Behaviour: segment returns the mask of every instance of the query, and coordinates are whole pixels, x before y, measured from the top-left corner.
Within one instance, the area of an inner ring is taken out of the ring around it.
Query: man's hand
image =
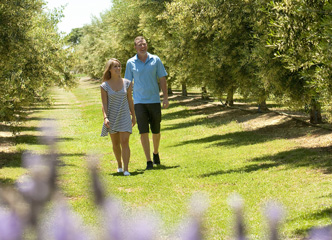
[[[169,102],[167,98],[164,98],[163,101],[163,108],[166,109],[169,107]]]

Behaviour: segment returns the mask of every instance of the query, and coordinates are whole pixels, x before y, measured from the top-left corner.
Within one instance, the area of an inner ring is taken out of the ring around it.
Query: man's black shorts
[[[147,133],[149,133],[149,124],[150,126],[152,134],[156,134],[160,133],[161,113],[161,104],[159,103],[153,103],[151,104],[136,104],[134,105],[136,117],[137,122],[139,131],[140,134]]]

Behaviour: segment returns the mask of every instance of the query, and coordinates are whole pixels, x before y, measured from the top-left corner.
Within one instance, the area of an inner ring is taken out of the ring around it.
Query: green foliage
[[[0,39],[1,43],[0,48],[0,80],[1,84],[0,93],[0,121],[17,121],[24,120],[25,109],[35,103],[47,101],[48,97],[47,93],[50,87],[55,85],[63,87],[71,87],[74,83],[70,74],[70,54],[63,48],[64,44],[57,32],[56,24],[61,16],[56,11],[53,13],[45,13],[43,10],[44,1],[27,1],[19,0],[17,1],[2,1],[0,4]]]
[[[282,63],[283,67],[292,73],[292,77],[288,78],[288,91],[294,100],[310,103],[313,97],[320,102],[330,101],[332,92],[331,77],[331,65],[329,60],[331,55],[331,35],[329,34],[331,27],[331,2],[323,0],[316,1],[283,1],[270,3],[274,12],[274,16],[271,20],[270,44],[276,49],[275,55]]]
[[[66,36],[66,40],[68,44],[71,44],[76,45],[80,43],[81,42],[81,38],[83,35],[83,33],[82,28],[75,28]]]
[[[331,70],[331,15],[331,2],[326,0],[301,1],[239,0],[227,1],[211,0],[161,0],[157,1],[137,0],[114,0],[111,8],[92,23],[84,28],[82,32],[81,43],[75,47],[79,70],[96,78],[101,77],[106,60],[112,57],[118,58],[123,64],[134,55],[133,40],[138,35],[144,35],[149,44],[149,51],[161,57],[169,74],[168,81],[171,85],[185,85],[199,87],[206,86],[217,98],[234,89],[243,96],[254,98],[259,103],[264,102],[270,96],[277,97],[294,106],[302,106],[315,98],[318,102],[327,106],[332,97]]]
[[[135,54],[134,43],[134,39],[138,34],[137,27],[139,19],[139,12],[134,3],[137,1],[113,1],[112,9],[100,15],[100,19],[95,18],[91,24],[83,27],[83,36],[81,39],[81,43],[75,49],[75,53],[80,62],[79,62],[78,67],[80,71],[85,73],[94,78],[100,79],[103,73],[105,64],[108,59],[113,58],[119,59],[123,66],[123,71],[125,70],[125,66],[127,59]]]

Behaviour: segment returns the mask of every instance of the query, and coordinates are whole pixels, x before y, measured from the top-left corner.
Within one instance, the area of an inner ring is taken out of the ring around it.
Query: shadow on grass
[[[312,219],[316,219],[329,218],[332,216],[332,207],[328,207],[328,208],[323,209],[309,215],[308,218]]]
[[[332,208],[330,207],[317,211],[310,214],[307,214],[303,216],[298,217],[293,219],[289,219],[288,222],[294,222],[296,223],[300,221],[306,220],[315,221],[313,220],[318,220],[326,218],[326,219],[330,219],[332,214]],[[298,225],[298,227],[294,233],[294,237],[302,236],[306,236],[309,231],[314,227],[314,228],[321,227],[331,227],[331,224],[326,224],[322,226],[313,225],[315,226],[302,225]]]
[[[153,169],[151,170],[165,170],[179,168],[180,166],[181,165],[168,166],[161,164],[159,165],[154,165]]]
[[[130,171],[130,176],[134,176],[144,174],[144,171],[140,170],[135,170],[137,171]],[[126,177],[128,176],[124,176],[124,174],[122,173],[115,172],[117,173],[111,173],[108,175],[115,176],[120,176]]]
[[[174,90],[173,90],[173,94],[171,95],[169,95],[169,100],[176,101],[181,101],[185,100],[189,98],[198,98],[202,95],[198,92],[189,92],[188,91],[187,96],[182,96],[182,91]]]
[[[185,128],[202,125],[211,128],[217,127],[221,125],[225,125],[235,121],[240,122],[248,121],[256,118],[262,114],[255,114],[244,111],[231,109],[226,109],[210,106],[212,107],[207,107],[206,111],[212,111],[210,114],[201,109],[191,110],[184,110],[163,115],[163,119],[167,120],[178,119],[185,119],[196,115],[201,117],[187,121],[184,121],[176,124],[172,124],[172,126],[164,127],[163,131],[171,130],[175,130]]]
[[[8,186],[13,185],[15,184],[15,180],[10,178],[0,178],[0,187],[3,186]]]
[[[165,128],[162,130],[175,130],[181,128],[191,127],[197,125],[205,125],[209,127],[213,127],[222,125],[234,121],[244,124],[248,121],[253,120],[259,117],[264,117],[268,122],[270,117],[276,116],[276,114],[272,112],[266,112],[260,113],[255,110],[248,111],[248,107],[253,106],[247,104],[237,103],[234,108],[229,108],[219,104],[211,104],[211,101],[206,101],[200,100],[197,94],[192,98],[188,97],[174,96],[170,99],[170,105],[169,109],[172,110],[172,108],[181,107],[187,107],[187,109],[177,111],[173,112],[169,111],[170,112],[163,113],[163,119],[166,120],[181,119],[185,119],[191,116],[200,116],[194,120],[184,121]],[[310,127],[302,122],[294,120],[290,118],[291,121],[298,122],[297,124],[302,125]],[[268,107],[275,107],[275,104],[269,104]]]
[[[54,103],[56,104],[52,104],[48,106],[39,106],[31,107],[28,109],[35,112],[48,110],[55,109],[69,109],[67,108],[73,104],[59,103]],[[54,99],[55,102],[59,101],[61,99]],[[32,118],[28,118],[29,120]]]
[[[317,128],[311,127],[299,121],[290,118],[285,121],[279,124],[262,127],[254,130],[250,130],[238,132],[229,133],[225,134],[218,134],[202,138],[184,141],[175,146],[181,146],[189,144],[201,144],[210,143],[210,146],[214,146],[218,147],[223,146],[232,146],[237,147],[245,145],[249,145],[261,143],[272,140],[279,139],[294,139],[305,136],[309,134],[315,134],[320,135],[329,134],[331,131],[327,131]],[[195,122],[196,125],[200,123]],[[188,123],[182,123],[185,124],[190,124]]]
[[[12,141],[16,143],[17,144],[21,144],[38,145],[46,145],[40,142],[40,136],[28,135],[16,135],[18,136],[9,137],[5,137],[8,141]],[[74,140],[74,138],[64,137],[62,138],[57,138],[56,140],[57,142],[72,141]],[[0,136],[0,142],[3,140]],[[43,137],[45,137],[44,135]]]
[[[11,168],[16,168],[21,167],[22,163],[21,159],[22,155],[22,152],[0,152],[0,168],[8,167]]]
[[[270,168],[281,166],[286,166],[290,168],[307,167],[321,169],[324,174],[332,174],[332,154],[331,156],[332,147],[328,147],[324,148],[302,148],[296,149],[289,151],[282,152],[275,155],[261,157],[252,159],[251,162],[257,162],[244,167],[232,170],[225,171],[223,170],[219,170],[212,172],[204,174],[197,176],[203,178],[207,177],[233,173],[249,173],[262,170],[266,170]]]
[[[0,152],[0,169],[4,167],[13,168],[18,168],[22,167],[22,156],[23,152]],[[61,153],[57,156],[59,160],[59,166],[75,166],[77,165],[72,165],[68,163],[64,162],[67,161],[69,161],[65,158],[70,157],[79,157],[84,156],[86,155],[81,153],[65,154],[67,153],[61,154]],[[42,157],[46,158],[49,156],[46,154],[37,154]]]
[[[191,106],[186,109],[173,112],[165,113],[163,115],[163,120],[168,120],[181,119],[185,121],[163,128],[163,130],[174,130],[200,125],[204,125],[208,127],[216,127],[221,125],[225,125],[231,122],[235,121],[245,126],[247,121],[254,121],[255,119],[264,117],[268,122],[270,117],[271,118],[276,116],[276,114],[271,112],[259,113],[255,111],[251,111],[243,110],[235,108],[227,108],[220,105],[213,104],[207,103],[197,102],[193,100],[194,103],[191,102],[187,103],[175,103],[173,106],[174,108],[178,106]],[[289,118],[285,125],[289,124],[291,121],[300,126],[308,128],[309,126],[302,122]],[[190,119],[186,121],[187,117],[197,116],[196,119]]]
[[[130,174],[133,176],[141,174],[144,174],[145,171],[155,171],[166,170],[170,169],[179,168],[180,166],[181,165],[168,166],[160,164],[161,165],[154,165],[153,169],[148,170],[144,169],[137,169],[136,171],[132,171],[132,173],[130,170]],[[112,173],[109,175],[118,176],[120,176],[124,174],[122,173]]]

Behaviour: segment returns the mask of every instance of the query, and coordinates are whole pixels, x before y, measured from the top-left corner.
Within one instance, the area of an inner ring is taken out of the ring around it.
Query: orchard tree
[[[86,73],[91,77],[99,79],[102,77],[106,61],[111,58],[115,58],[119,59],[123,66],[122,70],[124,71],[126,62],[134,53],[134,39],[138,34],[137,30],[139,19],[139,11],[136,4],[136,1],[130,0],[125,1],[115,0],[113,2],[112,8],[100,15],[100,18],[94,18],[92,23],[83,27],[81,41],[75,48],[75,53],[76,57],[79,61],[78,67],[80,72]]]
[[[18,121],[24,120],[27,108],[36,103],[47,101],[49,88],[55,85],[63,87],[70,87],[75,84],[70,75],[71,61],[71,54],[63,48],[64,42],[57,32],[57,25],[62,15],[61,9],[48,13],[43,10],[44,2],[40,0],[21,0],[13,1],[5,0],[0,3],[0,77],[1,86],[0,91],[0,121],[10,121],[14,123]]]
[[[283,66],[291,72],[292,78],[289,78],[289,85],[292,96],[292,100],[305,103],[311,106],[310,113],[310,123],[319,123],[322,121],[321,112],[321,105],[325,98],[330,98],[331,94],[331,66],[327,56],[331,55],[331,51],[324,52],[330,44],[331,38],[328,34],[331,24],[326,20],[330,19],[328,11],[331,7],[331,3],[325,0],[307,1],[290,1],[271,2],[272,5],[276,12],[275,17],[272,21],[271,32],[271,43],[277,51],[276,55],[283,64]]]
[[[227,93],[226,104],[233,105],[233,96],[236,90],[247,96],[252,94],[260,104],[260,100],[256,86],[259,86],[254,75],[254,66],[251,60],[253,41],[253,25],[255,22],[256,6],[254,1],[235,0],[233,1],[216,1],[210,1],[210,8],[208,12],[214,13],[211,23],[212,28],[208,34],[213,35],[213,41],[209,44],[211,45],[209,54],[210,56],[211,69],[213,74],[210,83],[214,90],[215,94],[220,95],[225,92]]]
[[[81,41],[81,39],[83,35],[83,28],[76,28],[72,29],[70,33],[66,36],[66,40],[68,44],[76,45],[80,43]]]
[[[85,25],[82,29],[82,36],[80,39],[80,44],[74,46],[74,50],[76,57],[78,60],[78,66],[77,64],[78,71],[86,74],[93,78],[100,79],[102,76],[104,70],[105,60],[107,58],[106,53],[107,48],[108,50],[109,43],[105,41],[102,37],[104,32],[105,22],[95,17],[90,25]]]
[[[167,44],[163,51],[172,70],[171,73],[177,76],[182,81],[198,86],[206,86],[217,96],[221,97],[225,92],[228,94],[227,103],[232,104],[234,91],[239,88],[248,91],[254,88],[247,82],[254,81],[253,68],[250,58],[253,34],[252,29],[252,20],[255,13],[255,7],[252,1],[234,0],[236,1],[218,1],[216,0],[204,1],[185,0],[187,1],[173,1],[167,5],[163,18],[167,20],[167,24],[168,32],[166,40]]]
[[[142,10],[139,6],[139,1],[135,0],[113,0],[113,4],[112,7],[108,13],[107,17],[108,25],[113,30],[105,33],[105,39],[110,39],[107,41],[112,43],[110,47],[111,51],[110,52],[111,56],[116,58],[120,60],[123,66],[122,70],[125,71],[125,66],[128,59],[136,54],[134,46],[134,40],[137,36],[142,34],[138,29],[139,21],[139,17],[141,14]]]
[[[166,63],[169,67],[169,73],[171,78],[176,78],[179,84],[183,86],[184,90],[187,84],[190,86],[197,86],[201,87],[206,85],[209,77],[206,71],[209,71],[208,62],[208,58],[206,52],[208,45],[205,44],[210,40],[205,36],[200,33],[200,29],[195,27],[200,24],[200,16],[201,12],[206,11],[203,1],[198,1],[186,0],[184,1],[173,1],[166,4],[166,8],[164,13],[158,16],[159,19],[166,20],[166,31],[163,32],[164,43],[158,48],[164,58]]]

